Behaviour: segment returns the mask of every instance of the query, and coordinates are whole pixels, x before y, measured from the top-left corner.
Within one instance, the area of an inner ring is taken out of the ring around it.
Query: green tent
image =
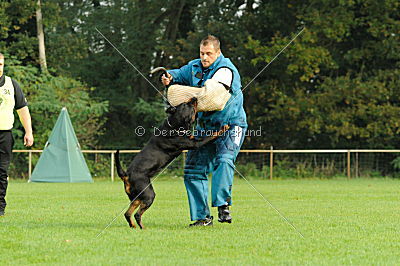
[[[33,182],[56,182],[63,183],[86,182],[93,182],[92,178],[82,153],[70,119],[66,108],[63,107],[54,127],[36,166],[32,174],[30,181]]]

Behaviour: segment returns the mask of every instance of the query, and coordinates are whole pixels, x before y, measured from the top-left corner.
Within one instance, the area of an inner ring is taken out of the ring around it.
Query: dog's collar
[[[176,135],[183,136],[189,131],[185,129],[174,129],[174,128],[169,121],[168,116],[166,120],[168,126],[172,129],[171,131],[176,133]]]

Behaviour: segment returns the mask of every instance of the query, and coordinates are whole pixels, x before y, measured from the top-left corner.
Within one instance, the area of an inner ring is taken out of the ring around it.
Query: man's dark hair
[[[218,38],[212,35],[208,35],[208,36],[201,40],[200,45],[201,46],[206,46],[212,44],[216,50],[219,50],[220,48],[220,42]]]

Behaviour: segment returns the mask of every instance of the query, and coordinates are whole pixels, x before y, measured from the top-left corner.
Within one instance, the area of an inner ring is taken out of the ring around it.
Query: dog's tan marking
[[[126,194],[130,195],[131,186],[128,180],[128,176],[125,176],[121,177],[121,179],[124,183],[124,187]]]
[[[196,119],[197,110],[198,104],[197,100],[196,100],[193,105],[195,113],[194,111],[194,113],[192,117],[192,121],[193,123]],[[190,99],[185,103],[190,103],[193,99],[192,97],[191,99]]]
[[[130,183],[127,181],[124,182],[125,192],[129,195],[130,195],[131,187]]]
[[[130,227],[136,228],[136,226],[133,220],[132,219],[132,215],[133,213],[136,209],[141,203],[141,201],[139,200],[134,200],[130,205],[128,209],[125,213],[125,217]]]
[[[130,195],[130,188],[131,188],[129,183],[128,182],[124,184],[126,193],[129,195]]]
[[[136,214],[135,215],[136,222],[137,222],[141,229],[145,229],[144,224],[143,226],[142,220],[141,218],[143,214],[148,208],[146,204],[142,203],[141,203],[140,207]]]

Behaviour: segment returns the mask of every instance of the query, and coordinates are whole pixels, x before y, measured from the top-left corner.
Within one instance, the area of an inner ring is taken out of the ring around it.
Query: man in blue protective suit
[[[178,84],[196,87],[203,87],[206,80],[211,79],[218,81],[232,94],[223,111],[199,112],[195,134],[200,137],[218,130],[224,125],[230,125],[229,131],[215,141],[195,150],[188,151],[184,172],[184,181],[189,199],[191,221],[196,221],[189,226],[211,226],[213,221],[208,204],[208,175],[212,173],[212,207],[218,207],[218,221],[222,223],[231,223],[232,219],[229,207],[232,203],[232,188],[235,165],[235,161],[243,141],[247,127],[246,116],[243,106],[243,97],[240,76],[236,68],[229,59],[224,57],[220,49],[220,42],[215,36],[209,35],[200,42],[200,59],[193,60],[179,69],[169,70],[167,76],[161,77],[164,85]]]

